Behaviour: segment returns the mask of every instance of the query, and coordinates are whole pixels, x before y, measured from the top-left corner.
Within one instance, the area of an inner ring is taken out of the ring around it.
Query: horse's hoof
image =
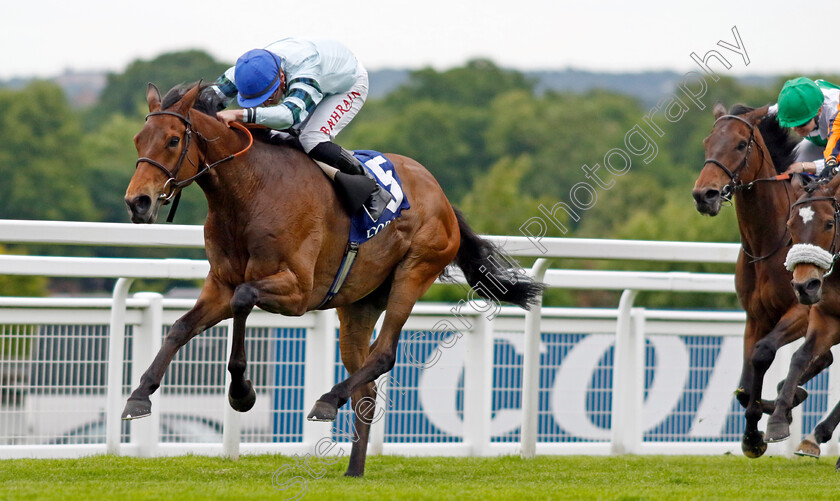
[[[793,408],[801,404],[808,397],[808,393],[806,389],[798,385],[794,393]]]
[[[838,460],[835,466],[835,469],[836,471],[840,470],[840,458],[838,458]]]
[[[364,475],[364,470],[360,471],[356,472],[357,471],[350,471],[349,469],[345,472],[344,476],[349,477],[358,478],[362,478]]]
[[[307,417],[308,421],[314,421],[331,422],[335,420],[338,410],[335,405],[319,400],[318,399]]]
[[[122,420],[130,420],[142,418],[151,415],[151,403],[149,399],[142,400],[136,399],[129,399],[127,402],[122,415]]]
[[[767,429],[764,436],[764,440],[769,443],[782,442],[790,437],[790,428],[787,418],[780,420],[772,417],[768,420]]]
[[[235,398],[232,392],[233,386],[232,384],[228,394],[229,403],[233,409],[239,412],[247,412],[254,406],[256,399],[256,394],[251,381],[246,379],[245,384],[248,390],[244,397]]]
[[[801,442],[794,452],[794,454],[801,456],[806,456],[816,458],[820,458],[820,448],[818,444],[814,441],[809,436],[802,440]]]
[[[767,444],[764,440],[763,432],[757,431],[744,435],[742,439],[742,451],[747,458],[757,458],[762,456],[766,452]]]

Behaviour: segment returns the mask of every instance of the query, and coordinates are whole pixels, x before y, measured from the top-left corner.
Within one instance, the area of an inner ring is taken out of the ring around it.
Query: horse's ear
[[[791,186],[797,195],[797,199],[804,189],[804,188],[807,183],[807,181],[802,174],[798,173],[793,173],[790,178],[791,180]]]
[[[195,85],[188,91],[184,95],[175,106],[175,110],[182,115],[186,115],[193,106],[198,96],[201,87],[200,82]]]
[[[838,193],[838,188],[840,188],[840,175],[834,175],[834,176],[829,182],[827,186],[831,193],[832,193],[836,196]]]
[[[716,120],[723,116],[727,114],[726,108],[722,104],[718,102],[719,103],[716,103],[713,109],[713,113]]]
[[[158,89],[153,83],[149,83],[147,89],[147,94],[146,96],[149,107],[149,111],[152,112],[159,111],[161,108],[161,98],[160,93]]]
[[[754,125],[758,124],[767,114],[769,109],[769,105],[765,105],[764,107],[758,108],[748,113],[747,118],[750,122]]]

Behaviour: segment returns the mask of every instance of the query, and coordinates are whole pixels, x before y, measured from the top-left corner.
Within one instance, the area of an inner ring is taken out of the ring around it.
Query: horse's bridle
[[[172,111],[155,111],[146,115],[146,121],[151,116],[170,115],[178,118],[185,124],[184,143],[181,153],[173,170],[171,170],[156,160],[146,157],[139,157],[134,168],[136,168],[143,162],[150,164],[161,170],[167,177],[163,192],[158,197],[168,203],[176,193],[180,193],[179,189],[186,186],[218,165],[234,158],[248,151],[253,144],[253,137],[248,129],[238,122],[230,124],[245,132],[249,139],[248,145],[242,150],[208,165],[206,161],[202,161],[203,166],[195,175],[183,180],[178,181],[177,176],[181,169],[184,161],[187,157],[193,134],[205,142],[211,141],[202,136],[199,132],[194,130],[192,123],[188,117]],[[165,192],[169,185],[169,194]]]
[[[715,121],[714,125],[724,119],[732,119],[740,121],[749,127],[750,133],[744,156],[739,165],[733,171],[721,162],[713,158],[707,158],[704,162],[704,166],[710,163],[718,167],[729,177],[730,181],[721,191],[721,198],[725,201],[730,201],[735,192],[750,189],[757,183],[767,181],[767,182],[780,181],[790,179],[788,173],[767,178],[755,179],[747,183],[740,182],[739,177],[742,170],[746,165],[751,153],[753,145],[756,144],[755,135],[755,125],[740,116],[730,114],[721,116]],[[756,256],[747,251],[746,247],[742,244],[742,250],[746,256],[750,258],[752,263],[764,260],[770,257],[784,247],[789,233],[785,230],[778,245],[770,252],[762,256]],[[763,160],[764,153],[762,149],[758,148]]]
[[[832,274],[836,262],[839,256],[837,251],[838,231],[838,223],[840,223],[840,204],[834,196],[819,196],[797,201],[791,205],[791,213],[794,207],[808,204],[819,201],[831,201],[834,209],[834,233],[828,253],[832,256],[831,266],[827,272],[823,274],[823,278],[825,278]]]
[[[751,188],[755,181],[748,183],[743,183],[739,182],[739,177],[741,170],[745,167],[752,150],[752,147],[755,142],[755,126],[745,119],[736,115],[723,115],[716,120],[713,127],[720,121],[724,119],[734,119],[742,122],[748,126],[750,130],[750,134],[744,157],[738,166],[733,171],[721,162],[713,158],[706,158],[704,162],[704,166],[710,163],[715,165],[721,169],[729,178],[730,182],[724,186],[721,192],[721,198],[726,201],[730,200],[735,191]]]

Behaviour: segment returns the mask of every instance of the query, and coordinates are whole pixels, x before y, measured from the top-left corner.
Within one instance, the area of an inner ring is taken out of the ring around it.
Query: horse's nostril
[[[807,293],[812,295],[820,291],[821,286],[821,280],[814,278],[812,278],[805,283],[803,289]]]
[[[709,202],[713,202],[717,200],[720,196],[720,192],[717,190],[707,190],[704,195],[706,201]]]
[[[720,196],[719,190],[709,189],[705,190],[697,191],[693,192],[693,196],[696,202],[702,204],[714,204],[718,200]]]
[[[150,197],[146,195],[143,195],[136,197],[131,201],[127,201],[127,204],[132,211],[139,214],[145,214],[151,208],[152,202]]]
[[[821,293],[822,281],[817,278],[813,278],[799,284],[796,280],[790,281],[801,303],[808,305],[817,303],[821,298]]]

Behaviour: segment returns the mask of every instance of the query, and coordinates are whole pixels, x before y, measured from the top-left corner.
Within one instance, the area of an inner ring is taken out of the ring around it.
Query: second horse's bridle
[[[755,126],[745,119],[736,115],[724,115],[715,120],[715,126],[720,121],[724,119],[734,119],[742,122],[748,126],[750,130],[750,135],[747,144],[746,151],[744,157],[738,166],[734,169],[730,169],[721,162],[713,158],[705,158],[704,165],[711,163],[720,168],[729,178],[731,182],[724,186],[721,192],[721,199],[729,201],[734,192],[741,189],[747,189],[751,187],[755,181],[748,183],[739,183],[739,174],[746,164],[752,150],[752,147],[755,142]]]

